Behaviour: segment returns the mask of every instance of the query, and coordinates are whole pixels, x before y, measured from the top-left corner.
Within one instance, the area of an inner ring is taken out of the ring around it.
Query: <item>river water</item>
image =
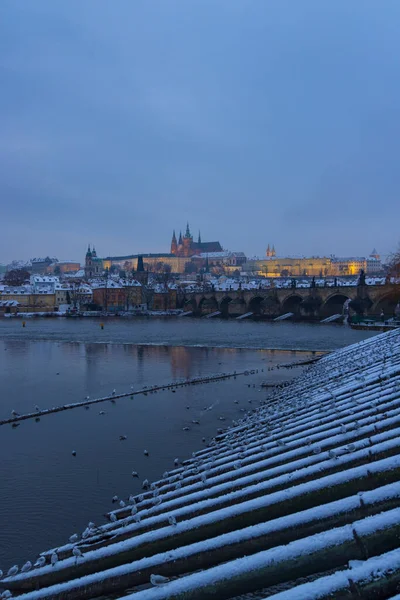
[[[185,318],[161,319],[136,318],[131,320],[107,319],[102,330],[98,319],[28,319],[24,328],[20,319],[4,319],[0,321],[0,366],[1,386],[0,419],[10,417],[12,409],[20,413],[33,411],[36,404],[42,408],[108,395],[115,389],[118,393],[187,378],[224,372],[259,369],[254,375],[166,391],[94,405],[88,410],[80,408],[24,422],[15,430],[8,425],[0,427],[0,466],[1,488],[0,513],[0,568],[5,570],[12,564],[35,558],[40,551],[63,544],[73,532],[82,532],[90,519],[100,524],[104,521],[103,513],[112,508],[111,499],[117,493],[122,499],[141,490],[141,480],[159,478],[165,470],[171,469],[175,458],[185,459],[210,440],[220,427],[226,427],[266,398],[266,391],[260,387],[263,381],[278,382],[300,373],[300,369],[268,371],[269,367],[305,359],[313,351],[331,350],[369,337],[372,333],[352,330],[342,326],[189,319]],[[139,471],[140,479],[132,478],[132,470]],[[120,435],[126,435],[127,439],[120,442]]]

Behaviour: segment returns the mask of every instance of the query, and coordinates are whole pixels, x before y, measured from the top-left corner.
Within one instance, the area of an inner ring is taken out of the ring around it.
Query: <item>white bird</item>
[[[73,555],[77,558],[75,559],[78,560],[78,558],[83,556],[81,550],[77,547],[75,546],[72,551]]]
[[[104,415],[105,413],[104,409],[103,411],[102,409],[99,413],[99,415]]]
[[[132,471],[132,477],[138,478],[139,476],[137,472],[136,471]]]
[[[165,479],[169,477],[169,472],[167,471],[166,470],[163,474],[163,478]]]
[[[125,435],[120,435],[119,437],[120,441],[122,441],[127,440],[127,436]]]
[[[12,598],[12,594],[10,590],[6,590],[0,595],[1,600],[7,600],[11,598]]]
[[[135,496],[133,496],[132,493],[129,497],[129,502],[134,504],[135,502]]]
[[[39,409],[38,405],[35,405],[35,409],[38,413],[40,411],[40,407]]]
[[[19,569],[20,568],[16,565],[14,565],[8,570],[7,575],[8,577],[12,577],[16,575],[18,573]]]
[[[34,567],[43,567],[46,563],[46,558],[44,556],[40,556],[36,561],[34,564]]]
[[[95,523],[91,522],[88,523],[88,528],[93,529],[95,528]]]
[[[144,479],[146,480],[143,480],[142,484],[142,488],[144,489],[148,489],[149,485],[149,483],[148,479]]]
[[[32,566],[31,560],[30,562],[29,560],[22,566],[21,571],[21,573],[25,573],[31,570]]]
[[[89,400],[90,398],[89,394],[88,396],[85,397],[85,400]]]
[[[118,497],[116,494],[114,497],[113,495],[112,502],[115,503],[118,501]]]
[[[11,412],[12,416],[13,416],[17,417],[21,415],[13,409]]]
[[[169,582],[169,578],[161,575],[152,574],[150,577],[150,581],[152,585],[157,586],[159,586],[165,584]]]
[[[135,522],[139,523],[141,519],[141,515],[138,513],[134,515],[133,518]]]
[[[144,495],[142,494],[141,493],[138,497],[138,501],[141,502],[144,500]]]
[[[86,539],[91,535],[92,531],[88,526],[83,532],[82,535],[82,539]]]
[[[145,449],[144,451],[144,455],[147,456],[149,456],[149,452]]]
[[[126,505],[124,501],[122,500],[120,500],[119,504],[121,508],[124,508]]]
[[[51,556],[51,561],[50,561],[52,566],[56,566],[55,565],[58,561],[58,556],[57,552],[53,552]]]
[[[177,466],[179,465],[179,460],[180,459],[176,458],[174,460],[174,465]]]
[[[115,388],[112,392],[112,395],[115,396],[116,394],[116,390]]]
[[[116,517],[115,513],[110,513],[110,518],[111,522],[115,522],[117,521],[117,517]]]
[[[153,498],[153,502],[152,500],[154,506],[157,506],[161,504],[162,500],[159,496],[157,496]]]
[[[177,524],[176,518],[172,515],[171,514],[168,518],[168,521],[170,525],[174,526],[178,525]]]
[[[138,510],[136,506],[137,505],[133,505],[133,507],[131,509],[131,515],[133,516],[137,514]]]

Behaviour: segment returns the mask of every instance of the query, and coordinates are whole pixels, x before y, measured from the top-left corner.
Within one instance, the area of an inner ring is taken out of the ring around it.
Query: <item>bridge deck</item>
[[[136,600],[234,598],[249,592],[276,600],[348,597],[370,597],[372,586],[379,584],[380,598],[388,598],[395,593],[400,571],[399,535],[400,531],[400,331],[392,331],[325,356],[283,389],[276,389],[261,408],[247,415],[243,421],[220,434],[209,447],[201,450],[120,508],[109,514],[109,523],[87,532],[85,538],[58,548],[54,567],[50,564],[53,551],[44,552],[46,565],[6,579],[0,584],[27,600],[79,600],[100,597],[131,598]],[[296,586],[296,579],[309,577],[314,581]]]

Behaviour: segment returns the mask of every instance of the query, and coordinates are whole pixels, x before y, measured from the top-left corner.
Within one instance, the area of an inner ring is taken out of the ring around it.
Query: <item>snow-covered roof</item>
[[[80,269],[74,273],[64,273],[63,276],[65,278],[82,278],[85,276],[85,272],[84,269]]]
[[[20,303],[15,300],[0,300],[0,307],[15,307],[20,305]]]
[[[31,275],[30,279],[32,283],[59,283],[59,280],[60,281],[58,276],[50,275]]]

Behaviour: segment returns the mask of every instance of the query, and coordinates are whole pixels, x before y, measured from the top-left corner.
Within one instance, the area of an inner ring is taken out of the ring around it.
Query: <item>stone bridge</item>
[[[379,315],[382,310],[387,318],[393,316],[395,307],[400,300],[400,285],[387,284],[374,286],[361,285],[353,286],[321,287],[297,288],[244,289],[236,291],[224,291],[206,290],[199,292],[178,294],[178,307],[192,312],[199,317],[219,311],[223,317],[236,317],[251,312],[257,318],[273,318],[291,312],[298,319],[319,320],[342,312],[344,303],[350,299],[350,313],[362,315]]]

